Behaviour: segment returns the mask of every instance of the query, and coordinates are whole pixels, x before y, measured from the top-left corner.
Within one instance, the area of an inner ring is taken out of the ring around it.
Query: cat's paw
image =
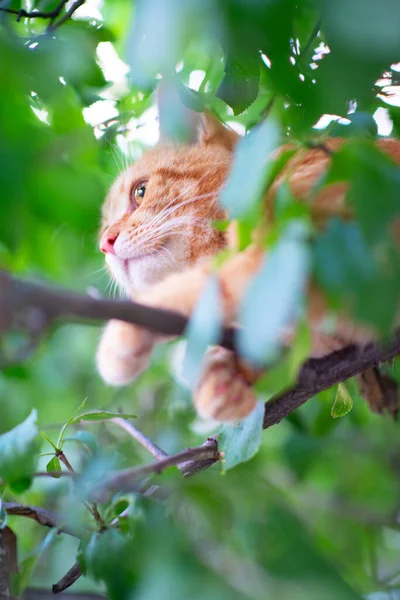
[[[155,336],[146,330],[122,321],[112,320],[107,324],[98,347],[96,358],[97,369],[100,375],[105,382],[111,385],[117,386],[126,385],[134,379],[146,368],[149,363],[155,340]]]
[[[239,366],[234,353],[221,347],[214,347],[207,352],[202,376],[194,392],[193,400],[197,411],[201,417],[222,422],[236,421],[248,416],[254,409],[256,405],[256,397],[243,371]]]

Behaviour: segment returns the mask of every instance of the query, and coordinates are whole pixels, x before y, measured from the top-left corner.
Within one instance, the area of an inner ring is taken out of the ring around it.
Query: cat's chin
[[[174,271],[174,270],[166,260],[164,265],[157,252],[150,252],[139,257],[127,259],[123,259],[115,255],[107,255],[106,260],[113,277],[129,296],[135,295],[136,293],[140,292],[157,283]]]

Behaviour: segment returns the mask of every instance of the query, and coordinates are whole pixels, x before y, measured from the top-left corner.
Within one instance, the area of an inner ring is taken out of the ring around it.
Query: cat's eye
[[[146,191],[147,181],[141,181],[133,186],[131,190],[131,199],[133,204],[135,208],[140,205],[145,195]]]

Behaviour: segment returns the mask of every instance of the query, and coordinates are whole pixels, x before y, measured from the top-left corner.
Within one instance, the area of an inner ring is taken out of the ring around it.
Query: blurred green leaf
[[[72,417],[69,424],[73,424],[77,423],[81,421],[101,421],[118,417],[127,419],[136,418],[136,415],[117,412],[105,411],[92,411],[88,412]]]
[[[243,328],[238,331],[238,344],[241,354],[254,364],[262,365],[266,360],[270,361],[276,354],[283,342],[283,336],[294,320],[300,313],[310,265],[310,251],[304,237],[305,230],[301,221],[297,223],[291,223],[284,235],[264,258],[262,266],[250,285],[241,306],[239,320]]]
[[[381,257],[368,246],[359,226],[354,222],[344,223],[334,218],[327,227],[325,232],[319,236],[316,242],[314,251],[316,276],[323,289],[328,293],[337,305],[340,297],[342,305],[347,306],[352,315],[358,318],[361,322],[374,324],[384,333],[389,332],[393,326],[400,296],[400,280],[396,275],[397,269],[394,263],[396,250],[391,245],[390,239],[386,238]]]
[[[230,173],[221,193],[220,202],[229,212],[230,218],[235,219],[255,211],[257,205],[261,200],[273,163],[269,156],[279,143],[279,131],[276,123],[269,119],[264,121],[243,138],[238,143]]]
[[[39,430],[37,426],[37,412],[34,408],[27,418],[13,429],[5,433],[0,436],[0,476],[3,481],[10,486],[15,493],[21,493],[29,488],[36,469],[39,449],[40,445],[38,439]]]
[[[219,450],[223,457],[221,463],[223,471],[227,471],[239,464],[250,460],[257,452],[261,443],[264,411],[264,402],[259,401],[253,412],[246,418],[233,424],[227,424],[222,426],[218,435],[218,444]]]
[[[125,595],[132,587],[135,577],[134,572],[130,565],[130,561],[129,557],[135,551],[131,541],[115,529],[110,529],[101,534],[93,534],[87,546],[84,551],[84,558],[88,572],[95,580],[102,581],[106,584],[108,594],[111,599],[119,599]]]
[[[218,340],[221,331],[222,317],[219,285],[218,280],[215,276],[210,276],[203,292],[200,297],[192,314],[186,331],[187,345],[182,367],[183,376],[193,388],[196,384],[201,372],[203,357],[209,345],[215,344]]]

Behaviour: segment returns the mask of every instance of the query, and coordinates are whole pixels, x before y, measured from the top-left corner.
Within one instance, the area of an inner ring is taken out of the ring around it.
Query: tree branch
[[[11,502],[3,502],[2,505],[8,515],[14,515],[26,517],[36,521],[39,524],[46,527],[57,529],[59,533],[66,533],[71,536],[79,538],[80,537],[77,531],[70,527],[63,525],[62,519],[57,515],[40,507],[29,506]]]
[[[35,320],[49,324],[58,319],[67,320],[71,322],[80,322],[88,319],[92,322],[119,319],[145,328],[152,332],[167,336],[178,336],[183,334],[189,320],[179,313],[147,306],[131,301],[121,301],[98,299],[91,297],[53,289],[13,278],[6,272],[0,270],[0,330],[10,326],[12,321],[24,314],[25,320],[24,325],[29,332],[35,324]],[[233,349],[234,328],[225,328],[219,344],[229,349]]]
[[[47,28],[47,33],[51,33],[69,19],[71,18],[71,17],[78,8],[84,4],[86,0],[76,0],[71,6],[67,12],[57,21],[52,20],[48,27]]]
[[[285,417],[308,400],[320,392],[363,372],[397,356],[400,352],[400,336],[398,332],[393,340],[384,346],[372,343],[365,346],[349,346],[318,359],[309,359],[300,370],[296,386],[289,390],[278,395],[265,404],[265,409],[263,427],[265,429],[280,422]]]
[[[33,19],[37,18],[44,19],[48,19],[50,22],[46,30],[47,33],[51,33],[68,20],[70,19],[77,9],[84,4],[86,0],[76,0],[60,19],[56,20],[66,5],[68,0],[61,0],[54,10],[50,11],[44,11],[36,10],[28,11],[24,9],[13,9],[5,7],[0,7],[0,12],[3,12],[16,15],[18,23],[23,18]]]
[[[315,395],[333,385],[345,380],[392,358],[400,353],[400,334],[397,334],[393,341],[384,347],[374,344],[369,344],[363,347],[351,346],[342,349],[322,358],[308,360],[300,370],[297,385],[291,389],[278,395],[266,403],[263,422],[263,430],[276,424]],[[125,490],[134,489],[134,482],[139,478],[143,478],[153,473],[158,473],[172,465],[177,465],[185,477],[193,475],[210,467],[219,460],[218,445],[217,438],[213,437],[208,439],[202,447],[190,449],[160,461],[141,467],[126,469],[115,474],[105,483],[103,489],[114,490]],[[152,486],[151,490],[158,491],[157,486]],[[150,491],[145,495],[152,495],[154,491]]]
[[[17,15],[17,23],[23,18],[33,18],[54,19],[60,14],[63,8],[66,4],[68,0],[61,0],[54,10],[50,11],[38,11],[40,10],[27,11],[24,9],[13,9],[4,7],[0,7],[0,12],[3,12],[11,14]]]
[[[17,542],[16,537],[12,530],[7,527],[0,530],[0,600],[12,600],[11,579],[12,574],[17,572],[18,568],[17,559]]]
[[[63,577],[55,584],[52,587],[53,594],[57,594],[65,590],[75,583],[82,573],[78,563],[75,563]]]
[[[158,460],[160,460],[168,456],[164,451],[160,448],[149,438],[141,431],[132,424],[125,419],[118,417],[116,417],[110,420],[123,429],[133,438],[137,441],[150,453]]]
[[[103,490],[112,491],[116,490],[121,491],[138,491],[133,482],[145,478],[154,473],[159,473],[172,466],[176,466],[193,465],[184,467],[186,476],[192,473],[194,464],[196,464],[197,471],[202,470],[213,464],[219,460],[218,445],[216,438],[209,438],[202,446],[194,448],[189,448],[179,453],[161,459],[150,464],[138,467],[124,469],[119,471],[110,477],[102,484],[100,492]]]

